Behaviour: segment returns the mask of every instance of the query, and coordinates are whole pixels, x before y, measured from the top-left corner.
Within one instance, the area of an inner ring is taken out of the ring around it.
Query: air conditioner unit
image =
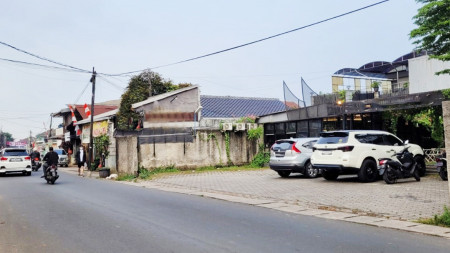
[[[246,124],[244,123],[237,123],[236,126],[236,131],[245,131],[246,127]]]
[[[233,124],[231,123],[223,123],[222,130],[227,131],[231,131],[233,128]]]
[[[255,129],[259,126],[255,123],[247,123],[247,129],[249,130],[251,129]]]

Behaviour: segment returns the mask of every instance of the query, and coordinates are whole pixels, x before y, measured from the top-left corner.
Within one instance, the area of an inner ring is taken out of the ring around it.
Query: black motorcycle
[[[447,153],[444,153],[440,156],[436,157],[436,167],[439,174],[442,180],[447,181],[448,181],[447,167],[446,154]]]
[[[416,167],[417,163],[414,158],[413,154],[408,151],[408,146],[404,150],[399,153],[394,154],[393,156],[396,156],[397,160],[394,160],[390,158],[383,158],[379,159],[379,172],[381,176],[382,174],[384,181],[388,184],[393,184],[398,180],[396,179],[414,177],[416,181],[420,181],[419,171]]]
[[[41,166],[42,165],[40,160],[38,159],[40,158],[34,157],[36,158],[32,159],[32,171],[38,171]]]
[[[57,166],[53,165],[46,167],[44,164],[45,174],[44,178],[47,182],[47,184],[54,184],[55,182],[59,177],[59,176],[57,172]]]

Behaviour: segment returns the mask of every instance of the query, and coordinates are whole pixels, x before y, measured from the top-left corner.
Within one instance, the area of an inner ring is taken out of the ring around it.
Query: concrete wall
[[[167,97],[142,106],[139,110],[144,112],[145,117],[144,128],[171,127],[194,127],[194,121],[198,121],[198,117],[194,112],[200,107],[198,87],[190,90]]]
[[[219,131],[213,130],[197,131],[193,142],[179,143],[166,143],[144,144],[140,145],[140,164],[146,168],[153,168],[173,165],[179,168],[192,168],[219,165],[227,165],[228,160],[226,152],[225,135]],[[255,141],[248,141],[246,132],[239,132],[227,131],[230,135],[230,160],[234,165],[239,165],[250,163],[257,151],[257,145]]]
[[[450,125],[450,101],[444,101],[442,102],[443,116],[444,129],[445,143],[445,148],[447,156],[447,161],[450,161],[449,159],[450,157]],[[450,192],[450,180],[448,181],[449,185],[449,194]],[[449,173],[450,171],[447,167],[447,173]]]
[[[446,89],[450,88],[450,75],[436,75],[434,73],[450,67],[450,62],[445,62],[434,59],[429,59],[428,55],[423,56],[411,59],[408,60],[409,64],[409,94],[439,90]]]
[[[120,173],[133,174],[138,171],[138,163],[137,140],[137,136],[132,136],[128,137],[116,137],[117,153],[118,157],[117,162],[117,171]]]
[[[118,147],[118,172],[132,174],[136,172],[138,168],[137,161],[139,156],[139,164],[146,168],[164,167],[173,165],[178,168],[191,168],[220,165],[227,165],[228,161],[225,142],[225,134],[217,130],[202,130],[197,132],[193,142],[169,143],[152,143],[139,145],[139,154],[138,156],[136,146],[137,137],[120,137],[116,138],[116,143]],[[238,165],[246,164],[250,163],[257,151],[257,145],[256,141],[249,141],[247,138],[247,133],[243,131],[236,132],[232,131],[228,131],[230,138],[230,160],[233,164]]]

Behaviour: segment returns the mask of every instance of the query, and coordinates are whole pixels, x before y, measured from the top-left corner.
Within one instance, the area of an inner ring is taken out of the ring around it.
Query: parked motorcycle
[[[439,174],[442,180],[446,181],[448,180],[447,167],[446,154],[445,152],[440,156],[436,157],[436,167]]]
[[[39,161],[39,157],[38,159],[37,157],[33,159],[32,162],[32,171],[38,171],[41,166],[42,165],[40,159]]]
[[[398,180],[396,179],[414,177],[416,181],[420,181],[419,171],[416,167],[417,163],[414,158],[412,152],[411,154],[408,150],[409,147],[406,148],[400,152],[393,155],[392,157],[396,156],[396,160],[389,158],[383,158],[379,159],[379,172],[381,176],[382,174],[384,181],[388,184],[392,184],[394,183]]]
[[[54,184],[55,182],[59,177],[58,173],[57,172],[57,166],[53,165],[48,167],[47,167],[44,178],[47,182],[49,184]],[[47,166],[44,166],[44,170],[46,167]]]

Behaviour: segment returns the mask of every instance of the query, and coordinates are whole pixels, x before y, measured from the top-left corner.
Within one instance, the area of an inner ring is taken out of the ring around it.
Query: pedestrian
[[[80,176],[84,177],[84,172],[86,160],[86,153],[83,147],[84,146],[80,146],[79,150],[77,151],[75,156],[76,162],[78,166],[78,176]]]

